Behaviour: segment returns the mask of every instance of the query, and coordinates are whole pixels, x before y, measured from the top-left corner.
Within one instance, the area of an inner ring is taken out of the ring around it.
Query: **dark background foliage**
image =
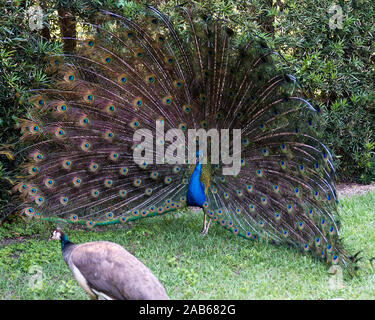
[[[283,55],[286,61],[279,62],[292,68],[309,101],[321,112],[321,125],[324,129],[323,141],[331,150],[335,158],[335,166],[340,180],[368,183],[375,178],[375,6],[366,0],[336,1],[341,7],[343,15],[342,28],[331,29],[328,24],[336,12],[327,12],[333,2],[326,0],[210,0],[195,2],[200,4],[207,13],[238,24],[242,32],[250,32],[266,39],[270,46]],[[101,7],[129,16],[135,14],[133,9],[146,3],[154,5],[168,12],[173,18],[175,5],[184,1],[146,1],[102,0],[88,1],[80,0],[26,1],[19,0],[9,1],[5,0],[0,2],[0,153],[3,146],[17,140],[20,134],[15,127],[19,119],[27,114],[26,97],[30,89],[46,85],[50,81],[43,71],[46,56],[50,53],[75,50],[75,39],[60,40],[62,36],[74,39],[83,22],[92,19],[93,14]],[[5,178],[8,172],[16,167],[18,161],[10,161],[5,154],[0,154],[0,177],[1,185],[0,208],[8,201],[10,185]],[[28,9],[38,3],[44,11],[43,29],[30,31]]]

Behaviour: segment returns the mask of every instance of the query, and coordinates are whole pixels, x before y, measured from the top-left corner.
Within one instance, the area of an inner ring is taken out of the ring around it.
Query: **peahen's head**
[[[50,239],[54,240],[58,240],[62,241],[61,240],[64,236],[64,234],[61,229],[57,227],[56,229],[51,232]]]
[[[63,239],[67,240],[67,237],[62,230],[58,227],[56,227],[56,229],[52,231],[50,237],[48,237],[52,240],[59,240],[61,241]]]
[[[68,238],[62,231],[58,226],[56,229],[52,231],[50,236],[50,240],[59,240],[61,243],[61,248],[64,249],[68,244],[72,244],[71,243]]]

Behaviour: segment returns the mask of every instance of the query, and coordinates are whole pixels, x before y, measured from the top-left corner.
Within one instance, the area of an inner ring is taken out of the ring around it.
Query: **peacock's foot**
[[[203,236],[207,235],[209,228],[211,220],[210,219],[209,223],[206,224],[203,228],[201,232],[202,236]]]
[[[201,235],[204,236],[208,233],[208,228],[203,228],[201,232]]]

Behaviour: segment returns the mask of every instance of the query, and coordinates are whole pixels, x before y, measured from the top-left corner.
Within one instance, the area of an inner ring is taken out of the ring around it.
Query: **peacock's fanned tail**
[[[53,87],[35,90],[30,117],[21,124],[28,159],[22,164],[26,176],[14,189],[20,194],[18,210],[26,215],[86,224],[90,227],[123,222],[144,217],[163,214],[186,206],[186,194],[193,166],[188,164],[170,164],[169,160],[187,152],[186,140],[154,137],[153,161],[136,164],[132,153],[141,145],[132,139],[137,129],[147,129],[154,134],[158,126],[164,126],[164,132],[174,128],[186,133],[188,129],[241,129],[241,169],[238,175],[222,175],[223,164],[205,164],[201,178],[206,188],[206,201],[203,206],[208,216],[233,233],[248,239],[293,245],[330,263],[340,264],[352,270],[353,262],[344,249],[339,239],[338,203],[333,178],[334,172],[330,153],[320,140],[319,127],[319,116],[314,108],[304,100],[294,77],[279,70],[274,60],[280,57],[266,46],[263,40],[239,33],[235,26],[229,28],[228,24],[200,14],[192,8],[180,8],[180,20],[177,26],[155,8],[150,7],[135,20],[104,11],[99,23],[90,25],[93,33],[83,39],[78,39],[79,47],[76,53],[50,57],[48,70],[55,74]],[[174,151],[158,159],[157,148]],[[230,154],[234,153],[233,142],[230,138]]]

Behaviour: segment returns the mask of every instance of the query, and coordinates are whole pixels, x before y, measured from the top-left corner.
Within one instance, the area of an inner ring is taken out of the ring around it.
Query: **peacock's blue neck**
[[[196,165],[189,182],[187,194],[187,205],[190,206],[197,206],[202,207],[205,200],[204,186],[200,179],[202,169],[202,165],[199,161]]]

